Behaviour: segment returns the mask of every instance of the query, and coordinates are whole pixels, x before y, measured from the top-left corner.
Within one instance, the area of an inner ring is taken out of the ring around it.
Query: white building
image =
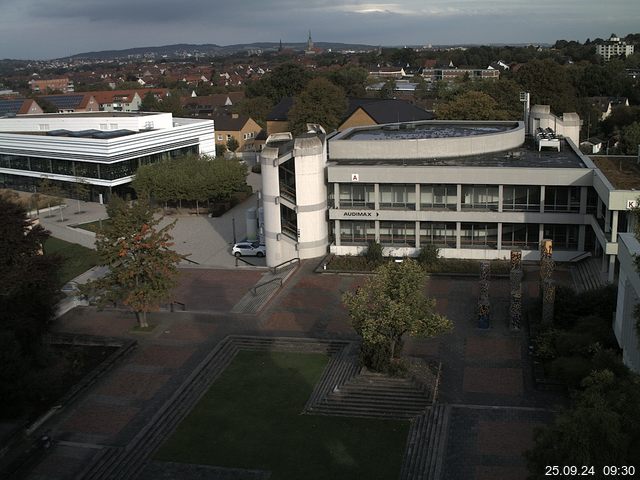
[[[486,259],[508,258],[511,248],[521,248],[524,259],[537,260],[540,239],[551,238],[554,242],[554,260],[571,261],[589,254],[602,258],[602,268],[613,282],[615,274],[618,232],[632,231],[634,221],[628,207],[638,194],[626,184],[616,185],[606,177],[606,159],[590,159],[577,149],[580,120],[576,114],[552,115],[547,106],[534,106],[530,111],[528,135],[523,122],[426,121],[351,128],[329,137],[316,127],[306,134],[294,139],[288,134],[271,135],[261,155],[267,264],[272,266],[290,259],[319,257],[328,251],[342,255],[356,255],[364,251],[370,241],[381,242],[386,255],[414,256],[425,243],[437,246],[444,257]],[[640,178],[633,180],[640,188]]]
[[[101,193],[105,201],[112,192],[128,193],[128,186],[139,166],[190,153],[215,155],[215,137],[213,120],[175,118],[169,113],[118,113],[96,112],[94,113],[46,114],[0,118],[0,187],[31,191],[35,191],[44,176],[67,189],[80,178],[88,184],[92,201],[96,201]]]
[[[618,57],[622,55],[627,56],[634,54],[634,45],[621,41],[618,35],[612,34],[608,41],[601,44],[596,45],[596,53],[604,58],[605,62],[609,60],[613,57]]]
[[[619,234],[619,252],[618,257],[620,265],[618,284],[618,294],[615,318],[613,328],[618,343],[623,352],[623,362],[630,368],[640,374],[640,331],[636,326],[635,310],[640,301],[640,275],[636,268],[636,258],[640,253],[640,244],[632,233]]]

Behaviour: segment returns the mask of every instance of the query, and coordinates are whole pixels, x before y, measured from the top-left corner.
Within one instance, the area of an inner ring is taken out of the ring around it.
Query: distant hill
[[[176,44],[163,46],[139,47],[120,50],[110,50],[80,53],[64,58],[79,59],[107,60],[112,59],[149,56],[158,57],[180,57],[201,55],[208,56],[221,56],[246,51],[256,50],[273,51],[277,50],[280,42],[265,42],[261,43],[239,44],[223,46],[212,44]],[[369,45],[322,42],[314,42],[315,46],[323,49],[342,50],[370,50],[378,47]],[[306,43],[283,43],[283,48],[302,50],[306,48]]]

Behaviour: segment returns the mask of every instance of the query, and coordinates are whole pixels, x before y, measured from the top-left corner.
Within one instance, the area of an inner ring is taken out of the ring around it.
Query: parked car
[[[257,242],[240,242],[233,245],[232,254],[237,257],[246,256],[251,256],[264,257],[266,253],[265,246],[260,244]]]

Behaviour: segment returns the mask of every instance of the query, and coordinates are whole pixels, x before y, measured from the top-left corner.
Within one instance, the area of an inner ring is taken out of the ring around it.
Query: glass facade
[[[502,248],[519,248],[525,250],[537,250],[539,243],[539,224],[517,224],[503,223],[502,228]]]
[[[297,201],[296,200],[295,166],[295,160],[293,158],[283,163],[278,167],[279,179],[280,195],[285,198],[293,202]]]
[[[498,223],[461,223],[461,248],[475,248],[496,249],[497,247],[498,233]]]
[[[411,247],[415,247],[415,222],[380,221],[380,243],[384,246]]]
[[[544,238],[552,239],[554,250],[577,250],[578,246],[578,237],[579,227],[576,225],[554,225],[544,224]]]
[[[431,244],[438,247],[456,248],[456,223],[454,222],[443,223],[429,222],[420,222],[420,244],[422,245]]]
[[[44,174],[55,174],[87,178],[92,179],[113,180],[133,175],[140,165],[145,165],[189,154],[199,154],[198,146],[190,146],[154,154],[111,163],[89,162],[41,157],[0,154],[0,168],[37,172]]]
[[[434,185],[420,185],[420,206],[421,210],[426,210],[430,209],[439,210],[443,209],[456,211],[457,207],[457,185],[453,184],[436,184]]]
[[[373,184],[360,184],[353,183],[349,184],[339,184],[339,202],[340,208],[356,208],[375,209],[375,188]]]
[[[567,212],[578,213],[580,209],[580,187],[548,187],[545,188],[545,195],[544,208],[545,212]]]
[[[517,186],[505,185],[503,188],[503,211],[540,211],[540,186]]]
[[[340,221],[340,236],[341,244],[346,245],[366,245],[371,241],[375,241],[375,222],[371,221]]]
[[[297,215],[295,211],[281,204],[280,206],[281,218],[281,225],[282,233],[295,240],[297,240],[299,235],[297,223]]]
[[[416,204],[416,188],[415,184],[380,184],[380,208],[385,209],[404,209],[415,210]]]
[[[499,193],[497,184],[493,186],[479,185],[462,185],[462,196],[461,201],[463,210],[492,210],[497,211],[499,202]]]

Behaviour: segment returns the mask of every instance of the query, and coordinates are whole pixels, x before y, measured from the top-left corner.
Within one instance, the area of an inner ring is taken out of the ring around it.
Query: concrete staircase
[[[578,262],[571,266],[571,275],[577,292],[583,292],[593,290],[601,287],[607,284],[606,274],[601,272],[601,259],[595,258],[588,258]]]
[[[274,273],[271,271],[265,274],[255,286],[245,294],[231,310],[232,313],[241,314],[257,314],[270,300],[284,284],[289,277],[296,271],[299,264],[292,264],[287,267],[279,270]]]
[[[415,384],[412,379],[391,377],[377,373],[365,371],[349,379],[342,385],[337,385],[322,399],[315,404],[311,410],[315,414],[378,418],[409,420],[423,413],[426,407],[431,404],[428,393],[423,389]]]
[[[239,350],[286,351],[324,353],[334,356],[351,344],[347,341],[269,337],[229,336],[219,343],[162,406],[157,411],[151,419],[125,447],[110,447],[102,449],[94,458],[89,466],[76,479],[89,480],[132,479],[137,477],[145,467],[146,463],[153,453],[187,415],[217,378],[227,368]]]
[[[400,480],[437,480],[441,477],[443,461],[446,445],[446,437],[451,407],[438,403],[413,420],[406,445]]]

